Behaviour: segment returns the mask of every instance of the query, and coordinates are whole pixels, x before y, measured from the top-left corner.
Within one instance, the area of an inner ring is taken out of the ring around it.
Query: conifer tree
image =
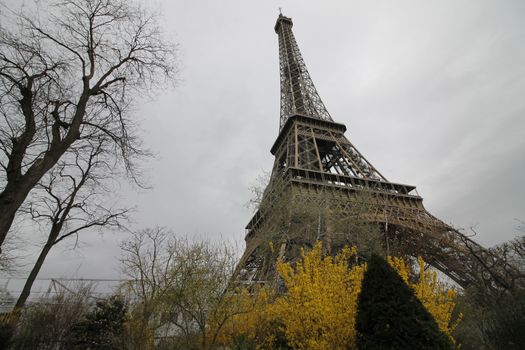
[[[357,347],[362,350],[367,349],[453,349],[453,346],[445,334],[440,331],[434,319],[417,298],[411,289],[385,260],[374,254],[370,260],[363,281],[361,292],[358,301],[358,308],[356,324],[357,338]]]

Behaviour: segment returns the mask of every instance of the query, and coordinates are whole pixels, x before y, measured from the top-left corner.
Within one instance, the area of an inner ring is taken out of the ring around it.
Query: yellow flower
[[[224,326],[220,336],[219,344],[231,346],[234,340],[242,336],[247,341],[256,345],[258,349],[272,349],[280,336],[284,336],[288,345],[294,349],[355,349],[357,302],[367,264],[358,262],[356,247],[345,247],[335,257],[323,256],[321,243],[317,243],[310,252],[301,251],[301,259],[294,264],[277,261],[276,270],[286,286],[287,294],[279,295],[269,288],[261,288],[249,291],[245,289],[237,293],[237,298],[241,300],[236,307],[241,311]],[[440,329],[453,340],[451,335],[461,318],[452,319],[457,292],[439,282],[436,271],[426,271],[423,259],[418,257],[419,277],[414,281],[410,281],[411,269],[402,258],[388,257],[388,261],[401,277],[414,291],[417,297],[434,317]]]

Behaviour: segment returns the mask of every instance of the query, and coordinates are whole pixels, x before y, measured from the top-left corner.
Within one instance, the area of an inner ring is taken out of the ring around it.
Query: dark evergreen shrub
[[[66,339],[67,348],[70,349],[111,350],[123,349],[123,338],[125,331],[124,325],[127,312],[127,308],[125,303],[120,296],[114,296],[97,302],[96,307],[86,315],[85,320],[71,326],[69,333]]]
[[[453,346],[445,334],[440,331],[433,317],[424,307],[407,284],[401,278],[393,268],[383,259],[376,255],[372,255],[363,282],[361,293],[358,299],[358,310],[356,323],[357,337],[357,346],[359,350],[402,349],[453,349]]]

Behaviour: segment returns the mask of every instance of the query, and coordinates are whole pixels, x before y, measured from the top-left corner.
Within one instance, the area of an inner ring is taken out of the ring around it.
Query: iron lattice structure
[[[281,94],[280,121],[280,130],[284,127],[288,118],[294,115],[304,115],[323,120],[332,121],[332,118],[324,105],[317,91],[309,74],[297,44],[291,28],[293,24],[290,18],[285,17],[281,15],[278,20],[275,26],[275,30],[278,34],[279,42],[279,51]]]
[[[319,239],[328,253],[334,253],[345,245],[356,243],[364,228],[378,230],[380,242],[390,251],[409,256],[423,256],[427,262],[464,287],[474,283],[488,285],[500,284],[505,285],[515,271],[513,267],[501,261],[491,253],[452,227],[433,216],[423,207],[423,199],[418,194],[414,186],[390,182],[363,156],[345,136],[346,126],[333,121],[317,92],[308,72],[292,32],[292,19],[279,15],[275,28],[279,41],[281,92],[280,132],[271,150],[275,160],[270,180],[257,211],[247,226],[246,249],[237,269],[238,279],[247,283],[276,281],[275,264],[277,259],[292,261],[300,256],[300,248],[312,246]]]

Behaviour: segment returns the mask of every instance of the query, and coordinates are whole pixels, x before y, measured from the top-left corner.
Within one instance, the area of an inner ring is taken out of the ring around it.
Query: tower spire
[[[303,59],[293,34],[292,29],[293,24],[291,18],[285,17],[280,13],[275,26],[275,31],[278,35],[279,41],[280,76],[281,92],[280,121],[280,129],[283,128],[288,118],[294,115],[300,115],[328,121],[333,121],[321,99],[314,85]]]

